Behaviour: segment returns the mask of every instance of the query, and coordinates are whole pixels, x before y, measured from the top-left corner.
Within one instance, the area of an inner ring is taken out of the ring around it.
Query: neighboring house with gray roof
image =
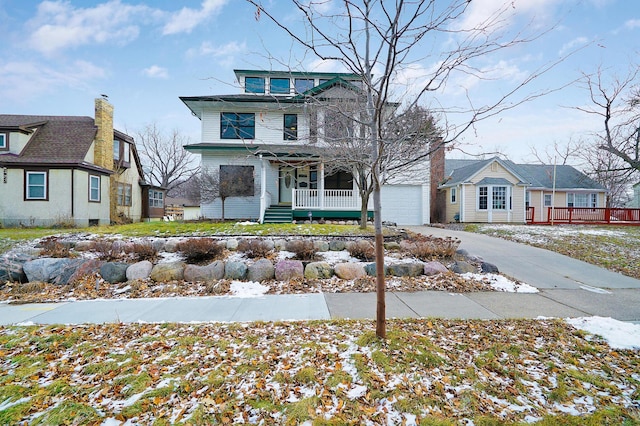
[[[133,138],[113,128],[113,106],[101,97],[95,101],[95,118],[83,116],[52,116],[0,114],[0,166],[2,173],[0,184],[0,223],[4,226],[48,226],[65,223],[72,223],[77,226],[107,224],[123,217],[135,222],[155,214],[145,201],[152,195],[163,191],[144,182],[141,166]]]
[[[483,160],[466,160],[446,159],[445,164],[445,178],[439,188],[446,192],[446,221],[493,223],[491,222],[506,223],[547,222],[549,207],[605,207],[606,199],[606,188],[571,166],[559,165],[516,164],[510,161],[495,157]]]

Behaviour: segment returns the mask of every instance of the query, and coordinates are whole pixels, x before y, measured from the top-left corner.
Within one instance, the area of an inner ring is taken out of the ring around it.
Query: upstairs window
[[[255,113],[231,113],[223,112],[221,115],[221,131],[220,135],[221,139],[255,139]]]
[[[47,171],[25,171],[25,200],[48,200],[47,175]]]
[[[265,77],[245,77],[245,93],[249,93],[264,94],[265,92]]]
[[[290,78],[270,78],[270,94],[290,94]]]
[[[89,202],[100,202],[100,176],[90,175],[89,178]]]
[[[119,140],[115,139],[114,138],[113,145],[113,157],[115,162],[116,162],[120,161],[120,157],[121,143]]]
[[[284,114],[284,140],[297,140],[297,123],[298,119],[297,114]]]
[[[8,150],[8,134],[6,133],[0,133],[0,150]]]
[[[297,78],[294,80],[294,84],[295,92],[298,93],[303,93],[313,88],[314,86],[314,80],[312,79],[307,79]]]
[[[117,206],[132,206],[132,186],[133,185],[119,182],[117,184]]]

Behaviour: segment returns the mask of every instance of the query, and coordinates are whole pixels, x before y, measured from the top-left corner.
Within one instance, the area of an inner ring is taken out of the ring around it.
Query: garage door
[[[423,225],[426,221],[427,215],[423,216],[423,212],[427,213],[429,208],[427,196],[423,198],[423,187],[420,185],[384,185],[381,189],[382,215],[382,221],[394,222],[399,225]]]

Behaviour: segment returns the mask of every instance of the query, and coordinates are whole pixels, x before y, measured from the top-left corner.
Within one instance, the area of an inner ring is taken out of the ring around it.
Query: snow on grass
[[[475,280],[488,282],[488,284],[497,291],[521,293],[539,293],[538,289],[525,283],[517,282],[513,281],[506,277],[498,274],[494,274],[490,273],[486,274],[466,273],[460,276],[466,279],[475,279]]]
[[[577,328],[602,337],[608,342],[611,347],[619,349],[640,349],[640,324],[636,324],[619,321],[608,317],[592,316],[594,317],[588,317],[570,318],[565,321]]]
[[[231,294],[235,297],[247,298],[254,297],[259,297],[265,294],[269,291],[269,287],[256,282],[249,282],[233,281],[230,286]]]

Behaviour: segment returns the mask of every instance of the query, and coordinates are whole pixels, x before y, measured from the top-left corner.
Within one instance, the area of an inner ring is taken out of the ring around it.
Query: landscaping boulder
[[[415,277],[423,274],[424,270],[424,263],[401,263],[389,265],[388,270],[389,274],[394,276],[403,277]]]
[[[346,249],[346,241],[342,240],[331,240],[329,243],[329,249],[332,251],[341,251]]]
[[[313,262],[306,265],[304,273],[304,277],[310,279],[322,279],[331,278],[334,273],[333,268],[326,262]]]
[[[284,239],[278,239],[274,241],[274,243],[275,249],[279,251],[286,250],[287,241]]]
[[[431,261],[425,263],[423,273],[428,276],[438,275],[439,274],[448,272],[448,269],[441,263],[437,261]]]
[[[92,249],[93,247],[93,241],[89,240],[84,240],[76,242],[74,249],[77,251],[88,251]]]
[[[314,246],[317,252],[325,252],[329,251],[329,243],[325,241],[321,240],[316,240],[318,241],[314,241]]]
[[[389,241],[391,242],[385,242],[384,244],[384,248],[387,250],[396,251],[400,249],[400,245],[398,242],[394,241]]]
[[[8,253],[1,257],[0,258],[0,283],[7,281],[26,282],[27,278],[23,268],[24,264],[29,261],[33,260],[33,257],[27,254],[18,252],[16,253]]]
[[[217,260],[205,266],[191,265],[187,265],[184,270],[184,281],[194,282],[198,281],[203,282],[212,282],[217,281],[223,278],[225,274],[225,264],[222,260]]]
[[[100,274],[105,281],[111,283],[118,283],[127,281],[126,273],[129,266],[129,264],[122,262],[106,262],[100,269]]]
[[[178,239],[172,239],[174,238],[167,240],[164,245],[164,251],[171,253],[173,253],[177,252],[177,248],[180,242]]]
[[[239,262],[229,261],[231,262],[226,262],[225,267],[225,278],[233,280],[242,280],[246,278],[247,272],[247,265],[243,262]]]
[[[237,250],[239,241],[236,239],[230,239],[226,241],[226,247],[228,250],[233,251]]]
[[[458,260],[455,263],[451,268],[452,271],[459,274],[470,273],[476,273],[478,272],[477,268],[473,265],[465,261]]]
[[[248,267],[247,277],[249,281],[260,282],[273,279],[275,276],[275,269],[271,261],[267,259],[260,259]]]
[[[302,278],[304,275],[304,267],[302,262],[298,260],[280,260],[275,266],[275,276],[276,280],[281,281],[286,281],[290,280],[294,278]]]
[[[152,241],[151,244],[154,249],[159,252],[163,251],[167,251],[165,248],[166,243],[165,240],[161,239],[156,239]]]
[[[339,263],[334,266],[335,275],[339,278],[346,280],[351,280],[365,276],[366,274],[365,270],[362,264],[360,263],[344,262],[346,263]]]
[[[158,264],[154,266],[151,272],[150,277],[153,281],[160,282],[165,282],[177,280],[182,280],[184,277],[184,273],[185,263],[180,261],[171,262]]]
[[[153,268],[153,264],[149,261],[145,260],[130,265],[126,271],[126,279],[129,280],[147,279],[150,275]]]
[[[24,263],[23,268],[28,281],[32,282],[36,281],[66,285],[69,279],[83,261],[78,259],[60,258],[39,258]]]
[[[486,262],[482,262],[481,265],[481,271],[484,273],[499,273],[499,270],[497,266],[493,264]]]
[[[364,269],[366,274],[370,276],[376,276],[377,272],[376,271],[376,263],[370,263],[366,265],[365,264]],[[385,264],[383,267],[384,274],[385,276],[389,273],[387,264],[386,266]]]
[[[73,284],[81,280],[82,278],[90,276],[97,277],[100,272],[100,268],[107,262],[97,259],[90,259],[83,262],[76,270],[71,276],[68,280],[69,284]]]

